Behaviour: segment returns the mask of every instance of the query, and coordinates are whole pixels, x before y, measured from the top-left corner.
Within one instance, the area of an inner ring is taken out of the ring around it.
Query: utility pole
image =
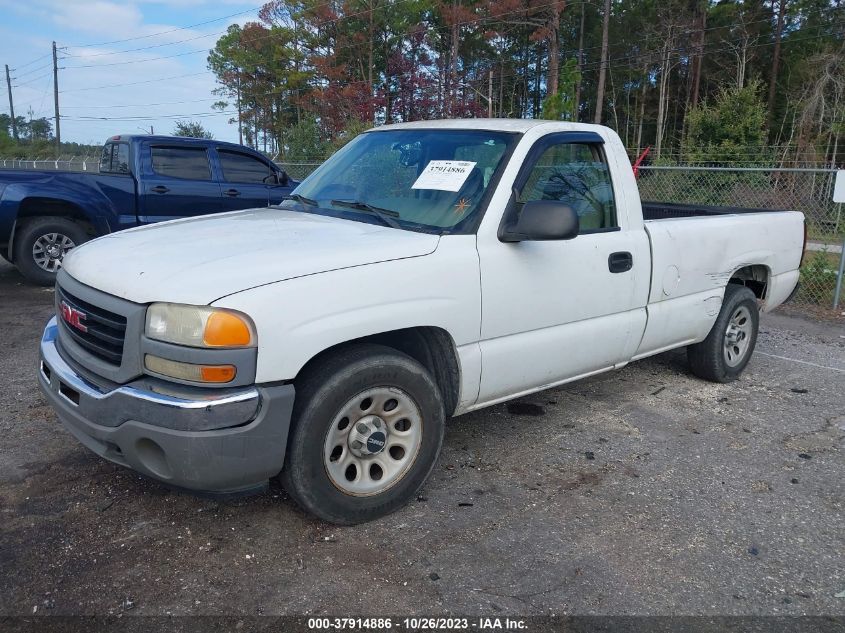
[[[12,91],[9,68],[6,63],[5,68],[9,102],[11,118],[11,122],[13,137],[16,140],[18,140],[18,136],[16,123],[14,109]]]
[[[492,97],[493,91],[493,72],[492,68],[489,72],[488,83],[488,117],[491,118],[493,117],[493,101]]]
[[[53,70],[54,86],[55,125],[56,150],[57,158],[60,153],[61,136],[60,129],[59,101],[58,78],[57,53],[56,42],[52,41],[52,46]]]

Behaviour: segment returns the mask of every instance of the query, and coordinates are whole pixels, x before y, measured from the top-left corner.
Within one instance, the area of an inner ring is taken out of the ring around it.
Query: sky
[[[177,118],[200,121],[217,139],[237,142],[237,126],[227,122],[232,115],[213,112],[211,105],[221,98],[211,94],[216,85],[214,76],[207,68],[207,53],[230,24],[256,20],[261,0],[138,0],[125,2],[102,0],[0,0],[0,74],[4,63],[11,69],[15,115],[27,117],[31,107],[34,118],[54,117],[51,47],[54,39],[59,49],[59,91],[62,141],[99,145],[110,135],[154,130],[155,134],[171,134]],[[0,112],[9,112],[4,76]]]

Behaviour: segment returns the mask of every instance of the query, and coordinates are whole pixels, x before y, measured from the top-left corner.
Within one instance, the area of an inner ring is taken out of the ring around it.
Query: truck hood
[[[208,304],[224,296],[265,284],[328,271],[429,254],[437,248],[438,235],[419,233],[337,218],[273,208],[261,208],[180,220],[136,228],[96,239],[70,251],[63,264],[64,270],[79,282],[113,295],[138,303],[165,301],[199,305]]]

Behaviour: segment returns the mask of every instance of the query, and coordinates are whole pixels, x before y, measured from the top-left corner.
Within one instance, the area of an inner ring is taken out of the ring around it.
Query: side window
[[[539,200],[557,200],[565,203],[576,211],[580,219],[581,233],[618,227],[615,202],[610,174],[600,144],[584,143],[562,143],[548,147],[536,161],[519,196],[519,202]]]
[[[224,179],[228,182],[235,183],[266,183],[268,176],[272,174],[272,170],[268,164],[255,157],[237,152],[217,149]]]
[[[195,180],[211,180],[211,173],[206,150],[202,148],[174,147],[151,147],[153,169],[156,174],[175,178]]]
[[[111,162],[114,145],[113,143],[107,143],[103,146],[102,150],[99,167],[99,171],[105,173],[111,171]]]
[[[102,173],[129,174],[129,147],[128,143],[108,143],[104,145],[101,156],[99,170]]]
[[[112,171],[118,173],[129,173],[129,143],[117,143],[115,146],[116,150],[113,154],[112,161]]]

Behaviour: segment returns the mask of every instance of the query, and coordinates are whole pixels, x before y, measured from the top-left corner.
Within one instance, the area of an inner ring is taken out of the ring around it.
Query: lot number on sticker
[[[456,192],[460,190],[470,173],[477,163],[468,161],[436,160],[431,160],[414,183],[411,189],[423,189],[449,191]]]

